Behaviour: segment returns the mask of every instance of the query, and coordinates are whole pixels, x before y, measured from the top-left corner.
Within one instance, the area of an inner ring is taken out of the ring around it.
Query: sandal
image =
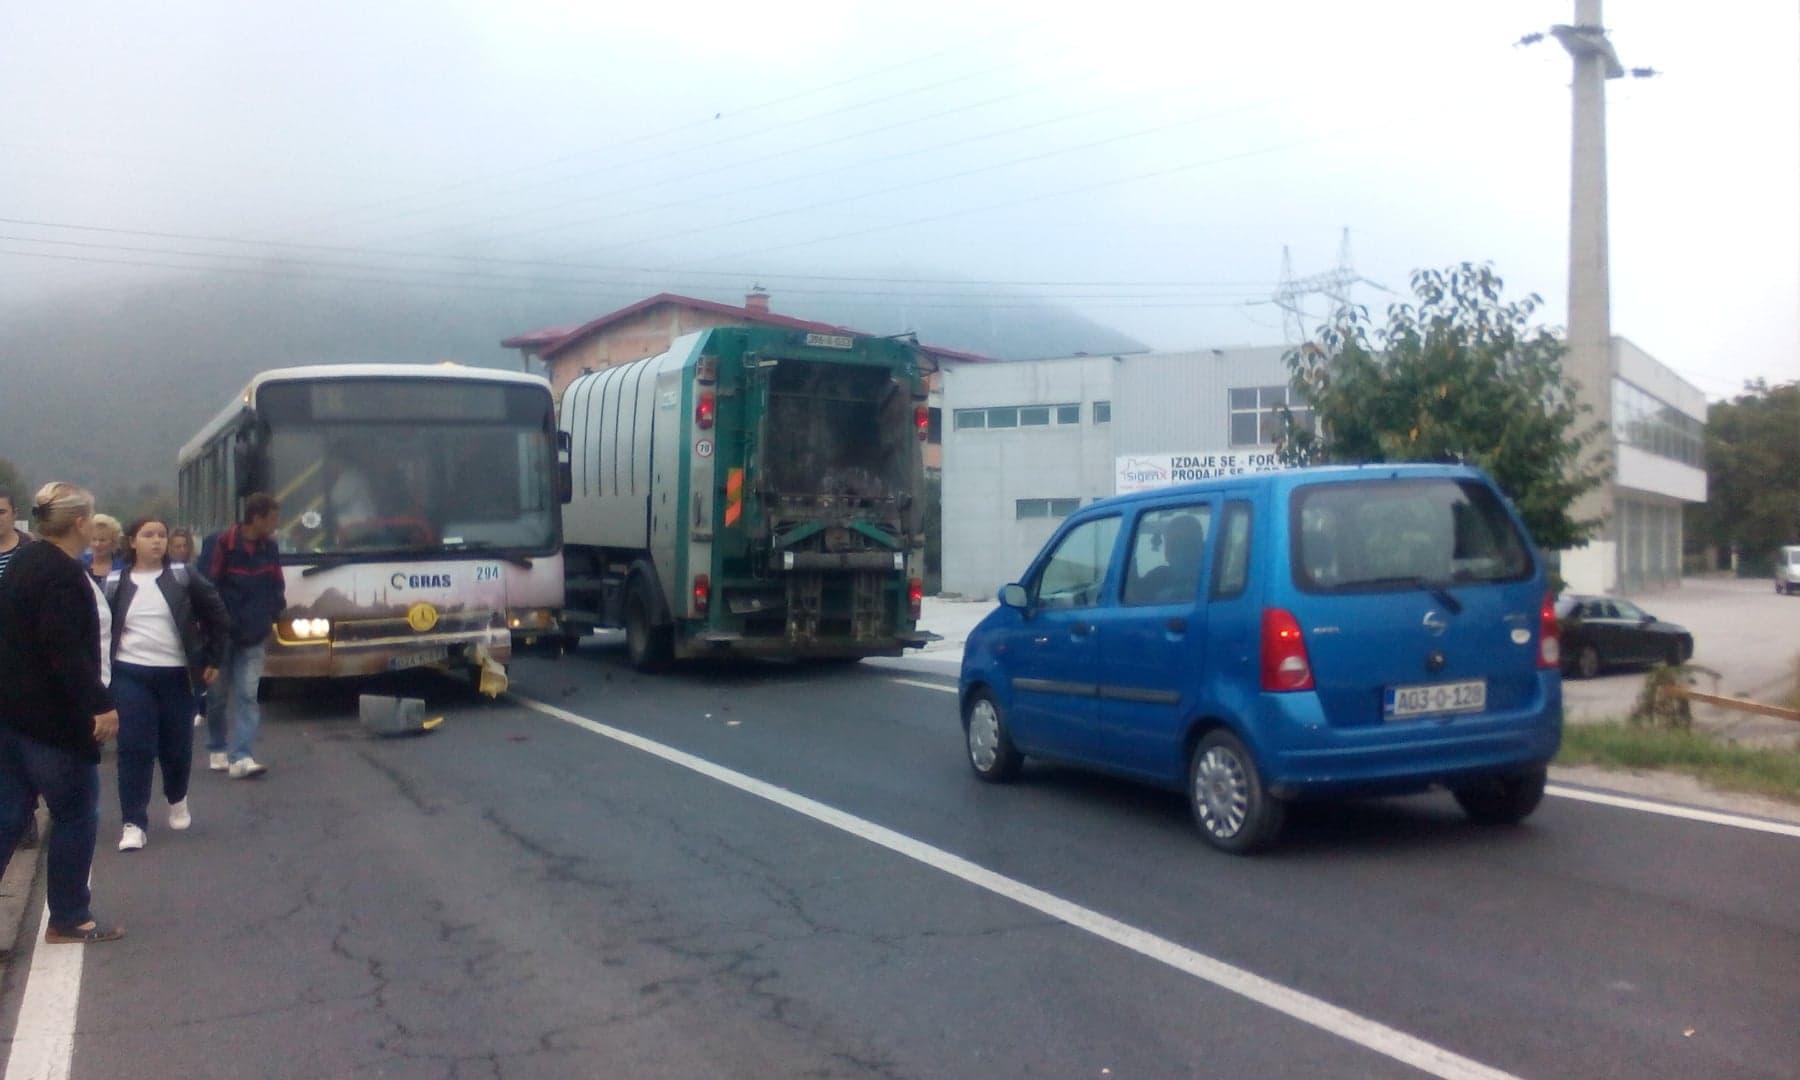
[[[124,928],[101,924],[95,921],[92,926],[61,929],[54,926],[47,927],[45,933],[45,943],[50,944],[86,944],[116,941],[124,937]]]

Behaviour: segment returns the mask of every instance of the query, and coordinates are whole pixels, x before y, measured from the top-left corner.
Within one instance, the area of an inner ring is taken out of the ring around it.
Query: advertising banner
[[[1273,450],[1239,450],[1170,454],[1146,454],[1120,455],[1116,459],[1115,494],[1125,494],[1220,477],[1279,471],[1286,468]]]

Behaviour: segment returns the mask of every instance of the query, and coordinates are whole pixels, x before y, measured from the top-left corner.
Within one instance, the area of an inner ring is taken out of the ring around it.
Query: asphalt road
[[[78,1078],[240,1076],[1417,1076],[1399,1060],[782,805],[511,701],[483,704],[448,682],[423,683],[448,716],[438,733],[404,741],[365,738],[346,696],[272,702],[260,782],[197,776],[192,831],[174,835],[156,815],[146,851],[120,855],[110,766],[95,884],[98,909],[128,925],[128,940],[86,952],[71,1074]],[[564,661],[517,665],[514,691],[785,789],[1491,1068],[1526,1076],[1794,1076],[1800,1041],[1800,839],[1553,798],[1524,828],[1489,831],[1466,825],[1446,795],[1303,812],[1275,853],[1248,861],[1211,853],[1194,833],[1181,798],[1041,765],[1010,788],[985,787],[967,773],[951,694],[896,679],[943,683],[942,676],[868,664],[851,668],[705,667],[651,680],[628,673],[616,651],[592,645]],[[12,1031],[30,954],[8,970],[0,1030]]]

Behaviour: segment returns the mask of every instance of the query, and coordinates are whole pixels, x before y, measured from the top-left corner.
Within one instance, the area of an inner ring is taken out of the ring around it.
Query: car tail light
[[[1262,687],[1264,691],[1281,692],[1311,691],[1315,684],[1302,632],[1296,618],[1287,610],[1270,608],[1263,611],[1262,628]]]
[[[1555,596],[1547,592],[1540,609],[1539,649],[1537,665],[1540,669],[1556,669],[1560,667],[1561,661],[1560,629],[1555,610]]]
[[[915,424],[918,441],[924,442],[928,440],[930,423],[929,410],[924,404],[915,407]]]
[[[694,421],[697,428],[704,429],[711,429],[714,425],[716,414],[716,396],[712,391],[700,393],[696,400]]]
[[[708,575],[702,574],[694,577],[692,585],[693,604],[697,614],[704,617],[708,612],[710,601],[710,579]]]
[[[914,578],[909,581],[908,588],[908,608],[910,618],[916,621],[921,617],[922,611],[923,587],[921,579]]]

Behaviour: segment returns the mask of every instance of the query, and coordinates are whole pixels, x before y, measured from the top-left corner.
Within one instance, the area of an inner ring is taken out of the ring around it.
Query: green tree
[[[7,458],[0,458],[0,488],[12,493],[22,516],[31,504],[34,492],[28,490],[25,475]]]
[[[1784,544],[1800,543],[1800,381],[1771,386],[1761,379],[1747,385],[1744,392],[1730,401],[1710,406],[1706,428],[1708,502],[1692,507],[1690,521],[1697,537],[1706,543],[1738,548],[1749,571],[1765,570],[1775,549]]]
[[[1561,549],[1584,543],[1600,522],[1572,516],[1575,499],[1601,482],[1601,467],[1585,450],[1601,433],[1561,370],[1564,345],[1550,329],[1532,323],[1541,298],[1503,299],[1503,280],[1488,266],[1465,263],[1443,270],[1417,270],[1410,278],[1416,302],[1389,305],[1385,323],[1377,324],[1362,306],[1343,307],[1311,340],[1288,355],[1292,389],[1313,410],[1314,425],[1288,424],[1281,455],[1290,464],[1409,462],[1463,462],[1485,469],[1512,500],[1540,548]]]

